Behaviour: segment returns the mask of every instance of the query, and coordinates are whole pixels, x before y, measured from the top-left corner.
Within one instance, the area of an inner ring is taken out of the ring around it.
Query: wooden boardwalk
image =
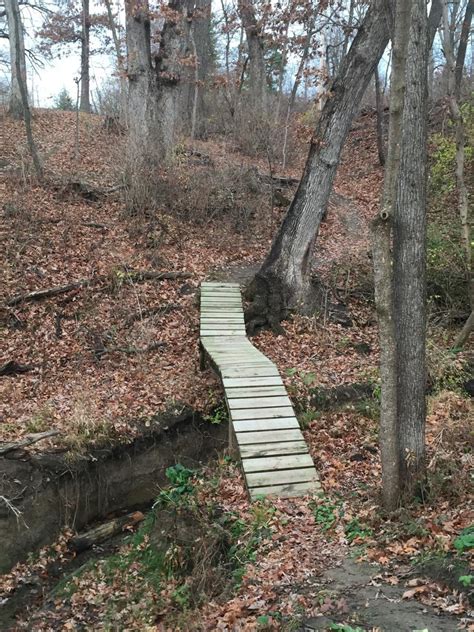
[[[275,495],[288,497],[299,496],[320,490],[319,479],[287,393],[277,368],[269,359],[252,345],[246,336],[245,326],[239,285],[230,283],[204,282],[201,286],[201,307],[200,330],[201,351],[222,378],[229,414],[242,460],[242,466],[250,496],[252,500],[261,495]]]

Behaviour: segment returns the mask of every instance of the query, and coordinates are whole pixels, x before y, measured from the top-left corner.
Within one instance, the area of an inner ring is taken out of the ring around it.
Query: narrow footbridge
[[[287,393],[277,368],[268,358],[251,344],[246,335],[239,284],[212,282],[204,282],[201,286],[201,305],[200,334],[202,365],[207,358],[222,380],[231,422],[242,461],[242,466],[250,496],[252,500],[262,495],[274,495],[288,497],[300,496],[320,490],[319,479]]]

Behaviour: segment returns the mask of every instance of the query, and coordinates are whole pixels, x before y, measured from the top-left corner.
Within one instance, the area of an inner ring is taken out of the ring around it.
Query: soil
[[[330,593],[333,602],[339,603],[342,598],[347,613],[337,618],[323,616],[307,620],[299,632],[327,631],[332,624],[340,623],[340,619],[350,620],[352,628],[367,630],[375,629],[384,632],[412,632],[416,630],[434,632],[445,632],[457,630],[459,621],[444,613],[438,614],[434,609],[412,600],[404,600],[402,596],[405,589],[399,586],[391,586],[381,582],[377,577],[381,570],[379,566],[358,563],[347,557],[335,568],[328,570],[324,577],[327,581],[327,589]]]

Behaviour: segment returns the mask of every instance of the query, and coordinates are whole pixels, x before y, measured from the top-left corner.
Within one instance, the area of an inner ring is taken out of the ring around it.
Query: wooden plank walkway
[[[239,285],[234,283],[204,282],[201,286],[201,304],[200,333],[201,351],[220,376],[223,383],[229,414],[242,460],[242,466],[250,496],[252,500],[262,495],[274,495],[288,497],[299,496],[321,490],[318,476],[282,380],[276,366],[247,340]]]

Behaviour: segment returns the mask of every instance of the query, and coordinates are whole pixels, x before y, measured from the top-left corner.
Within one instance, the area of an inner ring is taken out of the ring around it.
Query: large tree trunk
[[[472,248],[470,230],[468,192],[464,176],[465,148],[465,133],[463,115],[460,107],[461,87],[462,76],[472,16],[474,2],[470,0],[467,5],[463,21],[457,55],[452,47],[452,41],[448,9],[448,4],[445,0],[443,6],[443,49],[446,60],[446,68],[448,88],[447,92],[449,101],[451,118],[455,126],[456,150],[456,182],[458,197],[458,207],[461,225],[461,239],[465,254],[466,273],[468,288],[468,295],[471,309],[474,309],[474,279],[472,257]]]
[[[83,112],[91,112],[90,97],[90,23],[89,0],[82,0],[82,21],[81,44],[81,83],[80,106],[80,110]]]
[[[400,491],[400,464],[397,407],[397,363],[394,315],[391,243],[391,229],[395,212],[396,188],[399,169],[402,119],[405,91],[405,73],[412,5],[412,0],[397,3],[392,32],[392,64],[390,94],[390,116],[389,133],[383,195],[381,211],[372,228],[375,302],[377,311],[380,346],[381,401],[379,437],[382,469],[382,493],[384,506],[388,510],[394,510],[398,503]]]
[[[15,66],[16,75],[16,79],[20,93],[22,113],[24,120],[28,145],[32,158],[33,164],[38,180],[43,180],[43,170],[32,132],[31,112],[29,106],[26,78],[23,74],[21,62],[22,54],[24,60],[24,49],[22,49],[22,25],[19,8],[18,0],[7,0],[7,4],[9,13],[9,28],[11,28],[9,35],[15,43],[15,48],[12,60]]]
[[[264,55],[264,44],[261,29],[255,14],[255,9],[251,0],[238,0],[238,6],[243,25],[246,35],[248,51],[248,75],[250,104],[254,108],[256,108],[256,112],[265,113],[267,108],[267,82]]]
[[[125,4],[126,14],[127,70],[127,75],[129,84],[128,95],[128,117],[129,133],[131,141],[139,146],[143,143],[147,145],[152,129],[154,102],[154,93],[151,72],[152,68],[151,63],[150,26],[148,0],[127,0]]]
[[[315,307],[313,301],[315,296],[311,286],[310,269],[314,245],[322,218],[325,212],[343,146],[352,122],[369,82],[389,40],[389,33],[384,10],[385,0],[375,0],[371,5],[330,89],[331,97],[327,99],[312,140],[303,176],[288,212],[277,234],[270,251],[261,268],[254,278],[250,291],[253,302],[247,314],[250,333],[257,327],[268,324],[274,327],[292,310],[307,311]]]
[[[207,105],[205,98],[212,69],[211,14],[211,5],[210,0],[187,0],[185,8],[186,13],[185,26],[187,45],[185,56],[194,58],[194,63],[183,68],[180,101],[180,114],[184,126],[187,130],[191,129],[191,137],[204,137],[206,133]]]
[[[311,43],[315,30],[315,23],[317,15],[316,11],[312,11],[308,21],[305,25],[306,34],[302,52],[289,99],[287,108],[283,143],[282,154],[282,166],[285,170],[287,162],[287,149],[288,135],[290,124],[290,117],[296,98],[297,93],[303,76],[303,72],[308,58]]]
[[[24,118],[24,113],[23,102],[20,84],[22,79],[25,86],[27,85],[26,64],[25,59],[24,36],[21,21],[18,30],[16,28],[15,15],[18,10],[18,19],[20,19],[17,0],[5,0],[5,7],[8,26],[8,32],[10,51],[11,77],[11,88],[8,109],[10,115],[16,119],[20,119]]]
[[[182,93],[182,80],[184,70],[182,60],[186,56],[187,46],[187,39],[184,35],[185,5],[185,0],[170,0],[167,7],[167,13],[161,36],[159,53],[156,59],[157,103],[155,124],[157,139],[161,156],[165,162],[169,162],[172,158],[176,135],[177,124],[182,111],[179,107],[180,97]]]
[[[426,189],[427,167],[427,86],[428,50],[428,26],[425,0],[413,0],[413,5],[405,75],[406,87],[401,129],[400,163],[397,185],[393,237],[394,315],[397,344],[397,368],[398,422],[400,446],[401,483],[405,493],[411,495],[424,474],[426,404],[425,400],[426,382],[425,350],[426,326]]]
[[[106,8],[109,25],[111,32],[115,50],[117,62],[117,70],[119,75],[120,87],[120,114],[121,122],[126,125],[127,123],[127,88],[126,73],[119,35],[116,22],[113,14],[111,0],[104,0]]]

